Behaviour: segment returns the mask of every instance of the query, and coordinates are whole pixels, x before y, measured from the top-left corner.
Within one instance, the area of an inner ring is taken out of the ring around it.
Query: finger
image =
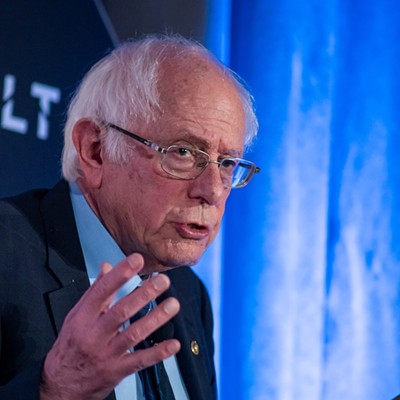
[[[121,358],[119,364],[119,371],[122,376],[126,376],[156,364],[166,359],[179,352],[181,346],[179,341],[175,339],[170,339],[160,343],[156,346],[143,350],[139,350],[132,353],[125,353]]]
[[[106,333],[111,334],[116,332],[124,322],[131,318],[141,309],[169,288],[170,284],[169,278],[163,274],[159,274],[143,282],[142,285],[120,300],[107,311],[99,322],[99,329],[102,329]]]
[[[174,317],[179,311],[180,305],[177,299],[170,297],[165,300],[147,315],[139,319],[117,335],[112,341],[111,345],[115,354],[124,353],[130,348],[135,346],[138,344]]]
[[[96,279],[97,280],[101,279],[105,274],[109,273],[112,269],[112,265],[108,263],[104,262],[100,265],[100,270],[98,275]],[[106,301],[103,305],[103,309],[100,310],[100,313],[105,313],[109,308],[113,301],[115,297],[115,295],[110,298],[108,304]]]
[[[143,257],[139,254],[132,254],[124,259],[111,269],[105,264],[102,265],[99,275],[93,284],[85,293],[79,302],[81,307],[83,304],[87,313],[95,317],[107,307],[111,304],[116,292],[131,278],[140,272],[144,264]]]
[[[100,270],[98,275],[96,279],[97,280],[98,280],[102,277],[107,273],[111,271],[112,269],[112,268],[111,264],[105,262],[100,265]]]

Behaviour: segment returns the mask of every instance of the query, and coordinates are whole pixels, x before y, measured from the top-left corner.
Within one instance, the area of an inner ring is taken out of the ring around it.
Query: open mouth
[[[180,224],[179,222],[176,226],[177,231],[182,238],[189,239],[201,240],[206,238],[210,234],[209,229],[206,225],[202,225],[195,223],[186,223]]]
[[[190,229],[202,231],[206,229],[205,227],[194,223],[192,223],[188,224],[188,225]]]

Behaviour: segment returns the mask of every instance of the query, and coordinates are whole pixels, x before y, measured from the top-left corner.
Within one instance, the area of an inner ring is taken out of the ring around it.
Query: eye
[[[180,160],[187,160],[189,159],[194,160],[196,156],[196,154],[194,150],[188,147],[183,146],[179,145],[174,145],[169,147],[168,152],[169,156]]]
[[[167,151],[168,158],[168,162],[174,165],[174,169],[180,168],[189,169],[194,167],[199,169],[203,169],[207,166],[208,162],[208,156],[204,153],[197,149],[179,144],[168,147],[168,153]]]
[[[186,147],[175,147],[177,148],[173,151],[178,155],[184,157],[188,157],[193,156],[193,154],[192,150]]]
[[[173,145],[168,148],[167,154],[168,156],[168,161],[173,164],[175,168],[181,167],[190,168],[195,164],[196,160],[196,154],[194,150],[188,147],[180,145]]]
[[[232,158],[225,158],[220,161],[223,168],[228,171],[233,171],[236,167],[238,165],[238,161],[236,159]]]

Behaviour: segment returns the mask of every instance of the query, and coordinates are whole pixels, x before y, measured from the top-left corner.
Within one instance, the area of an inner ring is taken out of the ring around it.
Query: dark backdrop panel
[[[202,41],[206,23],[206,1],[184,1],[180,0],[136,1],[132,0],[100,1],[78,0],[60,1],[38,0],[3,0],[0,9],[0,91],[1,95],[0,112],[0,197],[14,194],[33,187],[52,186],[60,177],[60,156],[62,145],[62,129],[68,99],[87,69],[118,42],[142,33],[170,31]]]

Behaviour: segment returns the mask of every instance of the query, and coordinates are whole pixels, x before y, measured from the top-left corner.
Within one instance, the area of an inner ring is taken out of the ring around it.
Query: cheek
[[[217,209],[215,215],[214,213],[215,218],[214,220],[215,224],[212,228],[210,232],[209,239],[207,245],[207,247],[213,242],[219,231],[224,213],[225,207],[225,200]]]
[[[146,185],[138,189],[133,195],[134,201],[131,208],[133,216],[140,220],[141,224],[145,230],[155,231],[164,224],[170,210],[177,206],[177,201],[180,197],[177,188],[171,189],[166,184],[162,185],[158,182],[153,182],[152,184]]]
[[[217,226],[215,227],[215,231],[214,236],[218,233],[222,220],[224,214],[225,206],[225,201],[218,209],[218,215],[219,217]]]

